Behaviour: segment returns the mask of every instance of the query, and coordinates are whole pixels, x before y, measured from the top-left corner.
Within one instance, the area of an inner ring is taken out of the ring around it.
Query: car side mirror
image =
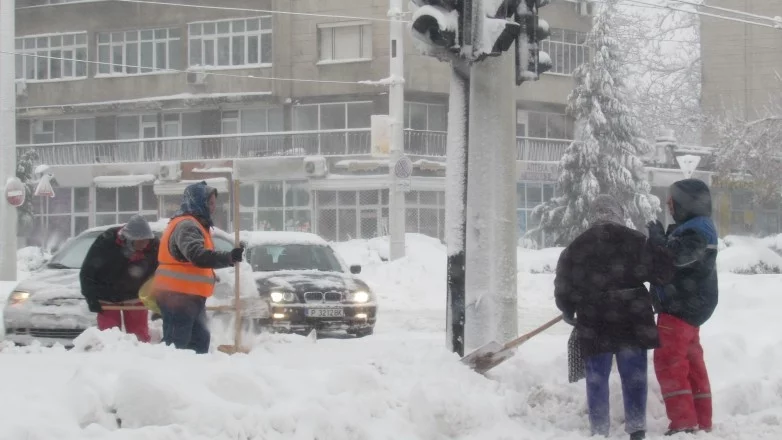
[[[353,274],[360,274],[362,269],[363,268],[359,265],[354,265],[350,266],[350,272]]]

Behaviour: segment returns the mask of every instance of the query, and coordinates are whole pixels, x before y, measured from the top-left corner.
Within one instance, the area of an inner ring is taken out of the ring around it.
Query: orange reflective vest
[[[201,231],[204,237],[204,247],[208,250],[214,250],[214,244],[210,233],[198,220],[191,216],[182,216],[171,220],[162,236],[159,248],[158,259],[159,264],[154,277],[154,292],[162,292],[166,291],[208,297],[212,296],[215,283],[215,275],[212,268],[200,268],[189,262],[183,262],[176,260],[169,250],[169,244],[172,233],[179,223],[189,220],[194,222]]]

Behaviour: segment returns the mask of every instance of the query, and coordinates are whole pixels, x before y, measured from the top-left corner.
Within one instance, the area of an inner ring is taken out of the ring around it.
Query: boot
[[[643,430],[639,431],[637,431],[631,434],[630,435],[630,440],[644,440],[645,438],[645,431]]]
[[[669,430],[665,433],[665,436],[672,436],[676,434],[681,433],[693,434],[697,431],[695,429],[689,428],[691,429]]]

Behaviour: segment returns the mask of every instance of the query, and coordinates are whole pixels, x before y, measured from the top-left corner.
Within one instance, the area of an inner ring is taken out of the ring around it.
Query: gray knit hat
[[[154,235],[146,219],[138,214],[130,218],[129,220],[120,231],[120,235],[126,240],[130,241],[154,239]]]
[[[600,222],[608,222],[624,225],[624,210],[621,205],[613,196],[606,194],[600,194],[593,202],[591,206],[589,215],[590,219],[590,224],[594,224]]]

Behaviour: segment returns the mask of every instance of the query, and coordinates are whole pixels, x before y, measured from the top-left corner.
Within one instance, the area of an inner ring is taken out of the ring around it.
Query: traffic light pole
[[[8,179],[16,175],[16,132],[15,109],[16,105],[15,76],[15,0],[0,0],[0,153],[3,157],[0,161],[0,182],[5,193],[5,186]],[[15,281],[17,276],[16,272],[17,216],[16,209],[6,200],[0,200],[0,281]]]
[[[449,349],[463,357],[464,353],[465,305],[465,252],[466,230],[465,216],[467,199],[467,157],[469,149],[468,139],[469,135],[469,102],[470,90],[469,67],[459,67],[455,60],[452,64],[452,73],[450,86],[446,162],[446,223],[447,227],[446,238],[448,255],[447,262],[447,297],[446,320],[447,342]]]
[[[516,112],[515,93],[515,60],[511,52],[472,63],[470,76],[469,115],[468,185],[466,219],[466,274],[465,281],[466,295],[465,350],[470,351],[492,341],[505,342],[517,336],[517,261],[516,166],[515,117]]]

